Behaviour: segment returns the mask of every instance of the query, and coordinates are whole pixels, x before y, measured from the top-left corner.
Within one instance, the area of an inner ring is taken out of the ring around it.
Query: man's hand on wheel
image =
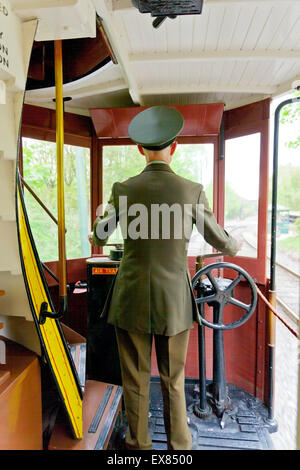
[[[238,247],[238,251],[240,251],[242,247],[244,242],[244,238],[240,235],[236,235],[238,236],[235,236],[236,242],[237,240]]]
[[[88,235],[88,240],[92,246],[93,240],[93,232],[90,232]]]

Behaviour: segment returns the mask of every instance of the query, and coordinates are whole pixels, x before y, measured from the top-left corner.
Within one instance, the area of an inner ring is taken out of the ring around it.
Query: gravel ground
[[[285,326],[277,319],[276,322],[276,353],[275,376],[275,417],[278,423],[278,432],[271,435],[274,445],[277,450],[296,450],[297,421],[298,395],[298,364],[299,342],[297,338],[293,336]],[[284,317],[284,311],[277,305],[277,312]]]

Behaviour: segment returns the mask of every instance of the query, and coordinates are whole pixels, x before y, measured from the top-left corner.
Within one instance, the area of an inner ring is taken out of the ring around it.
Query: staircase
[[[23,103],[23,98],[31,49],[38,20],[24,21],[17,17],[10,8],[10,4],[6,0],[5,4],[8,14],[6,18],[1,18],[2,43],[8,48],[9,67],[0,64],[0,80],[4,82],[5,95],[3,101],[0,105],[0,176],[1,180],[0,189],[0,231],[1,235],[0,256],[0,287],[6,294],[0,297],[0,321],[3,325],[2,335],[40,355],[40,346],[33,321],[22,274],[18,245],[15,200],[16,169],[18,150],[18,135]]]

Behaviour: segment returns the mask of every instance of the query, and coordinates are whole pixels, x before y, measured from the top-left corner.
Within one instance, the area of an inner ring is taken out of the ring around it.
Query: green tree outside
[[[68,259],[82,257],[90,255],[90,247],[87,243],[87,236],[90,229],[90,163],[89,150],[82,148],[64,145],[64,166],[65,214],[67,234],[66,239],[67,255]],[[56,144],[49,142],[30,139],[23,139],[23,157],[24,179],[39,197],[57,219],[57,186],[56,163]],[[26,206],[34,239],[41,261],[50,261],[58,259],[58,245],[57,226],[44,211],[25,187],[24,191]],[[83,201],[79,196],[78,173],[80,169],[76,155],[78,150],[84,162],[84,191],[85,197]],[[85,238],[80,235],[80,205],[85,207],[87,221]]]

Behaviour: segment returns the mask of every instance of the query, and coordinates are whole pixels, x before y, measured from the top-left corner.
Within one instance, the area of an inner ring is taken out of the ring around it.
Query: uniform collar
[[[164,161],[160,160],[154,160],[149,162],[148,162],[146,166],[153,164],[151,163],[157,164],[155,163],[159,163],[168,164]]]
[[[167,164],[163,162],[152,162],[148,164],[147,165],[144,169],[143,172],[150,171],[167,171],[173,173],[174,173],[170,166]]]

